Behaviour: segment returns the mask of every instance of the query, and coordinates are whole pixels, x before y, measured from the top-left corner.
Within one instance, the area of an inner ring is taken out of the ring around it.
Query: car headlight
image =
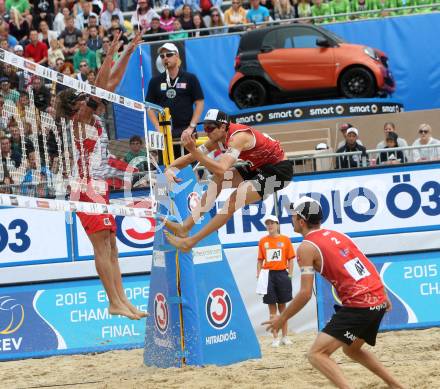
[[[379,58],[376,53],[375,50],[370,47],[364,47],[364,53],[374,60],[379,61]]]

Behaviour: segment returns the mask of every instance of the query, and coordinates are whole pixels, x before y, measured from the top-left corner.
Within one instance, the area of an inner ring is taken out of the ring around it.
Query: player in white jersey
[[[97,114],[103,105],[100,99],[72,90],[67,90],[60,93],[58,100],[58,115],[73,120],[73,133],[75,142],[76,176],[78,184],[72,193],[72,199],[83,201],[99,203],[108,203],[109,195],[106,180],[110,174],[108,163],[108,140],[107,135]],[[109,300],[109,313],[113,315],[120,315],[137,320],[148,315],[144,312],[139,310],[129,301],[124,292],[118,258],[118,253],[115,236],[116,226],[113,216],[108,214],[94,215],[78,212],[77,214],[93,246],[96,268]],[[108,91],[113,92],[123,76],[130,57],[141,40],[141,34],[138,33],[121,56],[116,66],[112,66],[113,54],[119,50],[119,36],[115,36],[105,60],[96,78],[95,85]]]

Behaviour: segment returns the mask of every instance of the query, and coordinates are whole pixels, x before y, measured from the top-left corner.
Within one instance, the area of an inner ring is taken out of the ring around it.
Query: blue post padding
[[[185,363],[191,365],[204,365],[208,364],[225,365],[253,358],[261,358],[260,347],[246,310],[225,255],[220,244],[217,234],[213,233],[201,241],[188,253],[179,252],[180,282],[183,316],[183,320]],[[183,179],[182,184],[174,186],[175,201],[174,205],[176,218],[183,220],[190,214],[190,207],[196,199],[200,199],[202,194],[202,187],[198,185],[193,170],[189,167],[179,172],[179,178]],[[147,364],[159,365],[151,362],[151,356],[146,357],[148,353],[152,352],[154,357],[157,348],[152,340],[146,339],[145,360]],[[155,293],[156,274],[160,275],[153,259],[153,265],[150,294],[153,301]],[[199,224],[194,227],[191,233],[195,233],[212,219],[208,212]],[[151,321],[147,322],[147,338],[152,335],[148,325]],[[176,270],[172,263],[167,261],[165,265],[173,267],[171,274]],[[173,282],[170,278],[165,280],[162,276],[162,282]],[[159,189],[162,193],[166,194],[167,189]],[[173,315],[170,320],[178,320]],[[156,235],[163,235],[160,230]]]

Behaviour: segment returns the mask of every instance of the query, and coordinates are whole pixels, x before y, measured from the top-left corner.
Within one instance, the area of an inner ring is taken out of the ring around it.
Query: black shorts
[[[267,164],[255,170],[250,170],[249,166],[241,166],[237,167],[237,170],[241,176],[245,181],[254,181],[254,186],[255,188],[262,198],[264,198],[273,193],[284,188],[286,186],[291,182],[293,175],[293,165],[291,161],[284,160],[274,164]]]
[[[354,308],[335,305],[334,307],[336,312],[322,331],[327,334],[349,345],[358,338],[365,340],[369,345],[374,346],[376,342],[376,338],[381,321],[386,311],[386,303],[370,308]]]
[[[263,296],[263,303],[268,304],[281,304],[286,303],[292,300],[292,281],[288,276],[288,272],[285,270],[269,270],[267,294]]]

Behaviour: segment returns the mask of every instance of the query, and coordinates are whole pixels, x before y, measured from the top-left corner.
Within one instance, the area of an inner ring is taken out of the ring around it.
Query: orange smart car
[[[274,103],[282,103],[288,100],[298,100],[326,96],[341,96],[347,98],[363,98],[391,94],[395,89],[395,83],[387,64],[388,58],[382,51],[365,46],[347,43],[333,33],[317,26],[300,24],[292,24],[252,30],[242,35],[235,63],[236,72],[230,83],[229,90],[230,97],[240,109]]]

